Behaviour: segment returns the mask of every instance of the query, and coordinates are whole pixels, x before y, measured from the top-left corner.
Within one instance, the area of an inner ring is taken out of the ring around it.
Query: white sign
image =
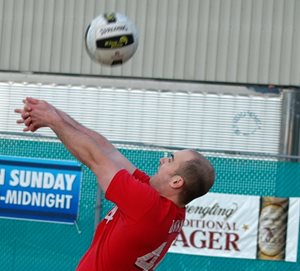
[[[260,257],[261,253],[258,245],[259,229],[269,230],[271,238],[266,238],[267,246],[274,246],[279,237],[272,238],[272,231],[276,232],[275,226],[264,227],[260,218],[263,202],[261,197],[257,196],[250,196],[214,193],[208,193],[207,195],[193,201],[187,206],[185,223],[177,238],[172,245],[169,252],[186,254],[240,258],[254,259],[259,258],[263,259],[278,260],[274,255],[264,255],[264,257]],[[291,261],[296,261],[297,255],[299,220],[299,198],[287,199],[288,203],[288,210],[287,214],[286,225],[280,226],[286,229],[283,238],[285,242],[284,251],[281,255],[280,260]],[[273,219],[272,225],[276,225]]]

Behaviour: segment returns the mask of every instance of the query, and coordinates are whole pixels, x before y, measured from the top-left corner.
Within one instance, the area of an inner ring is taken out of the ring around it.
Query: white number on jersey
[[[150,270],[155,267],[155,263],[159,257],[165,246],[166,246],[167,242],[163,242],[158,248],[151,252],[141,257],[137,258],[137,260],[135,264],[144,271],[146,271]],[[156,265],[158,264],[157,262]]]
[[[116,205],[113,209],[108,212],[104,219],[108,220],[106,222],[107,225],[112,219],[113,221],[113,217],[116,212],[118,208]]]

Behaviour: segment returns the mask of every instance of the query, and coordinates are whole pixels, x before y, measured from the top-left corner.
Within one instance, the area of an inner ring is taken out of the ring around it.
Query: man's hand
[[[23,101],[24,105],[23,109],[15,109],[16,113],[20,114],[21,118],[17,120],[17,124],[24,124],[26,127],[22,130],[25,132],[29,131],[34,132],[42,127],[51,127],[53,123],[60,120],[60,117],[54,106],[44,101],[29,97],[28,97]]]
[[[16,111],[14,112],[20,114],[21,119],[19,119],[15,122],[18,124],[24,124],[26,127],[22,130],[25,132],[29,131],[28,125],[29,126],[31,121],[29,112],[31,111],[29,107],[25,105],[25,100],[23,100],[24,105],[23,109],[17,109],[13,110]]]

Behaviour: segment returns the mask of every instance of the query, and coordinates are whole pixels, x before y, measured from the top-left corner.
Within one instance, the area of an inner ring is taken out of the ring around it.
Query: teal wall
[[[79,217],[76,225],[3,219],[0,219],[0,270],[9,271],[29,270],[58,271],[74,270],[79,260],[91,242],[94,230],[95,207],[97,187],[95,177],[87,168],[83,166],[83,173],[79,213]],[[300,163],[265,161],[249,159],[228,158],[216,155],[210,159],[214,165],[217,173],[217,179],[212,191],[224,193],[267,196],[290,197],[300,197],[300,192],[299,182],[300,178]],[[169,253],[157,269],[159,271],[193,271],[197,270],[206,271],[221,271],[225,270],[236,271],[300,271],[300,262],[292,263],[271,261],[238,259],[183,255]],[[0,155],[21,156],[26,157],[74,160],[61,143],[50,143],[20,140],[2,140],[0,142]],[[163,152],[155,151],[144,151],[132,149],[120,149],[134,164],[151,175],[158,167],[159,158],[163,156]],[[102,198],[100,215],[102,218],[113,205]]]

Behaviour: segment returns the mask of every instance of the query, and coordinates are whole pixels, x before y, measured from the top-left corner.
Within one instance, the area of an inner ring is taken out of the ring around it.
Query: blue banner
[[[76,221],[78,214],[80,191],[80,186],[82,173],[80,163],[73,161],[53,160],[25,158],[5,156],[0,156],[0,217],[19,219],[37,220],[53,222],[72,223]]]

